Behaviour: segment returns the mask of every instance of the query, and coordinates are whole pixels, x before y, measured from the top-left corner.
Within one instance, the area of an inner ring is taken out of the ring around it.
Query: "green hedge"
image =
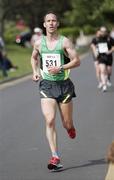
[[[68,27],[64,28],[60,28],[59,31],[61,34],[72,39],[73,40],[77,38],[79,34],[79,28],[74,27],[70,28],[71,27]]]
[[[98,28],[94,27],[90,25],[86,25],[83,27],[83,31],[85,35],[87,35],[94,34]]]
[[[4,36],[5,42],[9,44],[10,43],[14,43],[15,42],[15,38],[18,33],[18,30],[13,28],[11,29],[10,29],[6,31]]]
[[[82,31],[83,31],[85,35],[87,35],[94,34],[96,31],[98,29],[90,25],[86,25],[82,28],[78,27],[71,27],[61,28],[60,27],[59,32],[65,36],[69,37],[73,39],[76,39],[79,35],[81,30]]]

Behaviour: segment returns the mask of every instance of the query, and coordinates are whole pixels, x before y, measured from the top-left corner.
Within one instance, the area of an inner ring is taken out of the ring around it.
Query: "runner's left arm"
[[[69,63],[63,65],[63,69],[70,69],[80,66],[80,60],[79,56],[78,56],[74,46],[72,42],[67,38],[64,39],[63,47],[66,52],[67,53],[70,60],[70,62],[67,62]]]
[[[114,41],[111,37],[110,39],[111,49],[106,53],[108,54],[112,54],[114,51]]]

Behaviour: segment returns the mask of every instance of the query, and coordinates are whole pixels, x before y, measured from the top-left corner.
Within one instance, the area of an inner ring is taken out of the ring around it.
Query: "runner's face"
[[[103,37],[107,36],[107,31],[101,31],[101,36]]]
[[[45,18],[44,27],[45,27],[47,32],[49,33],[53,33],[57,30],[58,24],[57,18],[56,15],[52,14],[47,14]]]

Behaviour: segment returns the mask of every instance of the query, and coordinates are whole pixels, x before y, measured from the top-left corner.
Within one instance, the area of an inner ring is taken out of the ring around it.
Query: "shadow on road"
[[[106,164],[106,160],[104,159],[100,159],[96,160],[88,160],[88,162],[80,165],[69,167],[61,169],[57,171],[53,171],[56,172],[60,172],[67,171],[67,170],[81,168],[91,166],[101,165]]]
[[[109,88],[108,91],[109,92],[114,92],[114,86],[113,86]]]

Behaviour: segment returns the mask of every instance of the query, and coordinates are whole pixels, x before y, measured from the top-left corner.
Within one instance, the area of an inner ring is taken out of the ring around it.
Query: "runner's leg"
[[[41,101],[41,105],[42,111],[46,121],[46,134],[49,144],[52,154],[57,151],[58,151],[57,148],[57,136],[55,126],[55,120],[56,112],[57,104],[55,100],[50,98],[42,98]]]
[[[96,72],[96,77],[99,83],[101,83],[100,72],[99,65],[98,61],[95,61],[94,64]]]
[[[107,78],[108,80],[107,68],[105,64],[101,63],[100,65],[99,63],[99,66],[101,74],[101,79],[103,86],[103,91],[106,91],[107,89]]]
[[[74,126],[72,117],[73,109],[73,102],[71,101],[67,103],[61,103],[59,104],[59,108],[60,112],[63,125],[63,126],[67,131],[69,135],[72,139],[75,138],[76,134],[76,132]]]
[[[57,142],[57,135],[55,127],[55,118],[56,114],[57,104],[55,100],[50,98],[43,98],[42,100],[41,98],[41,103],[42,111],[46,121],[46,134],[49,144],[52,154],[52,156],[48,163],[48,166],[47,166],[49,170],[57,170],[62,168],[63,167],[60,162],[60,159],[58,151]]]

